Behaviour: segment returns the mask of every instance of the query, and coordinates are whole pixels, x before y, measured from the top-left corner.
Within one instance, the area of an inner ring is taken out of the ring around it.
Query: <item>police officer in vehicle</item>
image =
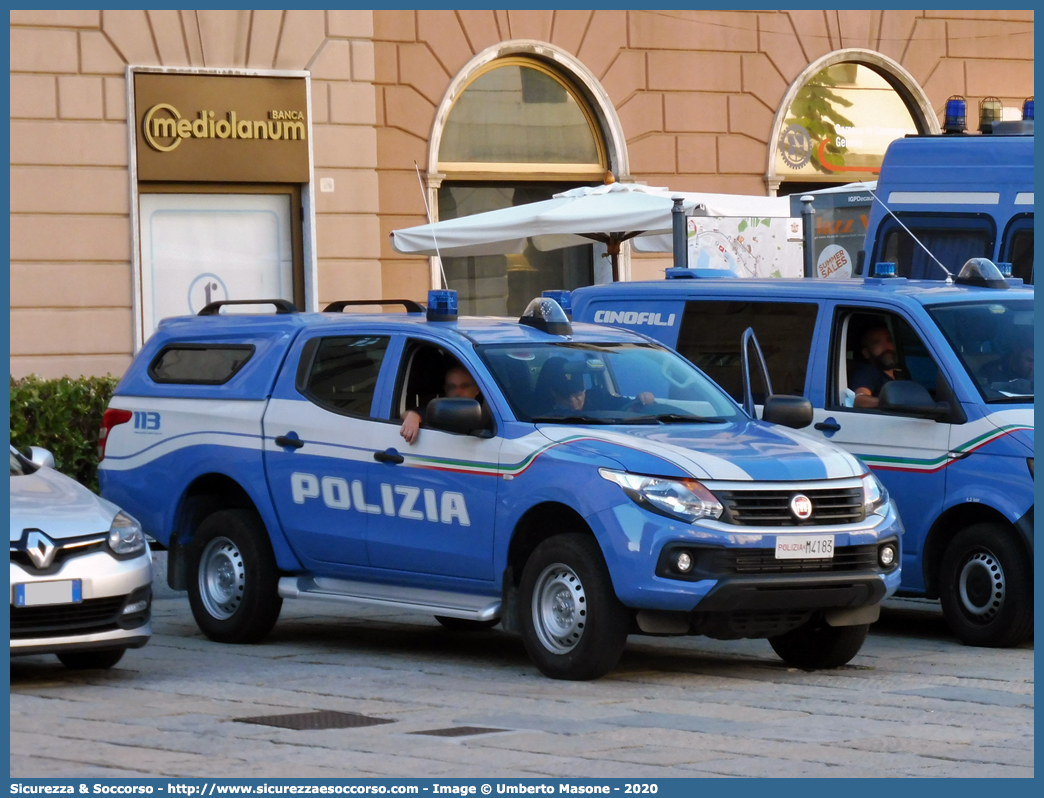
[[[882,322],[875,322],[862,332],[861,340],[861,352],[864,362],[855,369],[849,380],[849,386],[855,393],[854,406],[858,408],[877,408],[879,403],[878,395],[882,387],[888,382],[907,378],[903,370],[899,368],[899,361],[893,337],[887,325]]]
[[[588,393],[582,373],[575,373],[567,371],[564,363],[560,364],[548,361],[553,370],[550,381],[550,393],[554,404],[553,415],[569,415],[577,413],[585,408],[600,410],[632,409],[655,402],[655,396],[647,391],[639,393],[633,400],[623,397],[611,396],[603,390],[596,390],[597,398],[592,407],[588,400]]]
[[[443,387],[443,395],[448,398],[463,398],[481,400],[480,390],[468,370],[458,363],[449,367],[445,375]],[[408,444],[413,445],[418,437],[423,418],[420,410],[407,410],[403,417],[403,422],[400,429],[400,434]]]
[[[1034,374],[1034,347],[1031,327],[1013,332],[1011,336],[1007,354],[985,364],[979,372],[979,381],[987,386],[1003,383],[1004,387],[1032,392],[1032,385]]]

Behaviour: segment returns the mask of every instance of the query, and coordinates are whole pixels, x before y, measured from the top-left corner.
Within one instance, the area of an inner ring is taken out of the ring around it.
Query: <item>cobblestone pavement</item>
[[[499,631],[463,633],[443,629],[431,617],[288,600],[273,634],[258,647],[213,644],[197,631],[184,596],[162,588],[154,605],[155,635],[147,648],[131,651],[109,672],[76,673],[64,670],[52,656],[11,659],[11,776],[319,777],[483,777],[906,776],[1033,776],[1033,642],[1013,650],[974,649],[960,645],[947,630],[935,604],[893,600],[858,656],[843,669],[808,674],[784,666],[765,642],[633,636],[616,671],[591,683],[556,682],[542,677],[530,663],[519,639]],[[395,722],[360,728],[299,731],[235,722],[238,718],[317,710],[358,713]],[[436,737],[416,733],[465,725],[503,730],[468,736]]]

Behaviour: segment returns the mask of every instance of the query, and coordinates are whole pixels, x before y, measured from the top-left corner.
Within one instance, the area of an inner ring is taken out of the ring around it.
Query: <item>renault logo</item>
[[[58,549],[44,533],[35,530],[28,533],[26,540],[26,551],[35,566],[42,570],[48,568],[53,562]]]
[[[790,509],[793,515],[799,520],[806,520],[811,517],[813,510],[811,500],[806,496],[802,494],[798,494],[793,496],[790,502]]]

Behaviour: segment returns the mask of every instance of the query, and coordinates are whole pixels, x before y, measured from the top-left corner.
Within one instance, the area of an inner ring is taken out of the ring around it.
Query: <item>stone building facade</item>
[[[437,277],[428,260],[391,251],[388,232],[425,221],[425,199],[438,216],[442,180],[436,148],[456,100],[500,59],[528,59],[560,78],[587,112],[605,164],[618,179],[687,190],[765,195],[781,189],[772,164],[786,107],[813,74],[832,63],[861,63],[881,73],[903,98],[922,133],[937,132],[947,97],[966,96],[971,129],[980,99],[993,95],[1012,108],[1033,94],[1033,13],[1029,11],[481,11],[99,11],[11,11],[11,375],[122,374],[146,330],[141,320],[140,183],[134,158],[136,120],[128,126],[128,67],[203,75],[307,75],[309,172],[296,190],[302,210],[300,269],[307,285],[301,302],[313,308],[333,299],[422,298]],[[656,277],[662,258],[627,257],[626,277]],[[534,176],[488,171],[467,179],[499,185]]]

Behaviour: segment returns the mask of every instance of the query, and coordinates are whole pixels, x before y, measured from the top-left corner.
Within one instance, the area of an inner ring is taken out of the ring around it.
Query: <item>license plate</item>
[[[778,536],[776,540],[775,559],[821,559],[834,558],[834,535],[798,536]]]
[[[77,603],[81,602],[81,580],[62,580],[43,582],[19,584],[15,584],[15,605],[19,607],[41,606]]]

